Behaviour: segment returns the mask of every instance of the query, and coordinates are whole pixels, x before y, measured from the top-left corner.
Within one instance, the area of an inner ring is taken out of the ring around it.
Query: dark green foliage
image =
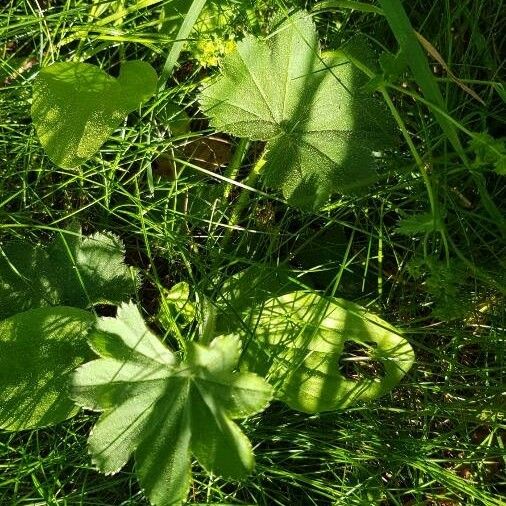
[[[440,228],[439,224],[435,223],[434,216],[430,213],[423,213],[419,214],[415,214],[404,218],[398,223],[397,229],[397,233],[407,236],[426,234],[432,233]]]
[[[74,227],[62,232],[45,247],[23,242],[10,243],[3,247],[0,259],[0,319],[34,308],[61,305],[83,308],[88,308],[95,304],[117,304],[128,299],[136,291],[137,275],[135,269],[125,265],[123,244],[118,238],[110,234],[97,234],[90,236],[82,236],[79,227]]]
[[[429,257],[425,259],[413,260],[408,266],[409,273],[419,282],[423,282],[423,287],[430,296],[432,300],[431,313],[434,318],[445,321],[460,319],[468,316],[473,308],[472,298],[470,293],[468,293],[469,288],[468,283],[470,273],[462,263],[455,259],[449,264],[435,258]]]
[[[504,138],[496,139],[486,133],[482,133],[475,136],[470,143],[470,147],[473,151],[475,156],[472,165],[475,170],[483,170],[492,167],[499,175],[506,175],[506,142]]]
[[[186,281],[197,316],[186,314],[185,294],[169,299],[163,323],[165,342],[181,348],[201,338],[209,311],[199,305],[217,305],[222,284],[234,273],[250,265],[289,265],[296,270],[287,274],[297,290],[338,295],[356,301],[399,327],[416,351],[416,365],[394,390],[371,403],[360,402],[347,409],[313,415],[296,412],[280,402],[239,425],[255,449],[256,472],[240,484],[220,479],[195,465],[189,502],[198,504],[319,505],[504,505],[504,427],[505,305],[500,289],[505,286],[504,186],[496,153],[504,135],[503,38],[501,2],[470,0],[463,2],[387,1],[395,33],[376,2],[280,0],[256,2],[254,15],[243,8],[250,0],[189,1],[117,2],[41,0],[35,3],[10,0],[0,7],[0,221],[3,248],[11,239],[40,237],[40,230],[56,231],[72,216],[94,230],[107,229],[128,238],[128,257],[143,269],[143,284],[136,298],[148,325],[159,325],[155,315],[169,288]],[[344,196],[336,191],[317,213],[307,213],[288,207],[279,194],[248,183],[250,170],[261,156],[263,144],[218,134],[199,113],[196,98],[212,71],[201,66],[219,64],[225,52],[246,33],[265,36],[272,32],[264,6],[282,20],[299,7],[310,9],[323,50],[331,52],[362,33],[380,60],[369,67],[367,89],[390,104],[381,121],[395,115],[404,139],[378,160],[380,181],[368,192]],[[59,170],[42,151],[29,118],[32,85],[41,67],[53,61],[91,63],[115,73],[126,58],[148,61],[161,71],[167,53],[173,54],[167,83],[140,113],[130,114],[106,145],[78,170]],[[86,451],[86,437],[96,415],[83,412],[55,428],[0,433],[0,504],[75,504],[137,506],[149,504],[130,464],[111,477],[95,472]],[[232,150],[234,163],[222,165],[203,179],[190,158],[177,153],[185,167],[182,177],[150,177],[150,162],[189,142],[193,144],[218,135]],[[206,32],[202,24],[178,36],[159,32],[161,12],[172,5],[203,5],[231,6],[239,15],[215,34]],[[366,345],[355,347],[348,342],[332,370],[354,379],[359,368],[369,377],[384,372]],[[251,341],[255,330],[233,308],[218,315],[218,324],[235,325]],[[398,48],[414,43],[416,29],[442,57],[425,44],[415,59]],[[239,220],[229,221],[236,202],[247,195]],[[173,100],[191,117],[179,119],[178,110],[163,110]],[[442,101],[430,91],[429,80],[441,89]],[[424,213],[434,215],[439,229],[433,230]],[[269,300],[268,276],[259,301]],[[460,86],[464,83],[478,95],[478,101]],[[464,149],[460,149],[448,124],[455,129]],[[114,308],[97,306],[96,311],[111,313]],[[331,230],[342,227],[343,238]],[[398,15],[405,10],[410,23]]]

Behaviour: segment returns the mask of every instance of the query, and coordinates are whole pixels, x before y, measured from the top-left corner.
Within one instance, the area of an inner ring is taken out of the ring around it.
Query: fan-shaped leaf
[[[337,53],[328,59],[322,57],[315,27],[307,13],[298,12],[281,24],[271,36],[264,40],[249,36],[239,43],[236,50],[225,58],[222,75],[200,93],[201,108],[211,119],[212,127],[242,137],[267,141],[267,152],[264,176],[267,185],[281,188],[285,196],[294,204],[308,208],[319,207],[333,191],[351,192],[374,181],[375,174],[372,151],[383,148],[391,142],[391,125],[380,103],[358,91],[366,79],[343,53]]]
[[[60,62],[43,68],[35,80],[33,90],[32,119],[42,145],[53,162],[60,167],[75,167],[83,163],[96,152],[119,125],[122,120],[155,92],[157,79],[154,69],[147,63],[139,61],[129,61],[122,65],[118,79],[107,74],[96,66],[84,63],[72,62]]]
[[[98,303],[118,304],[129,299],[136,289],[137,277],[136,270],[124,264],[124,248],[122,243],[117,237],[100,233],[89,236],[82,236],[78,226],[60,234],[46,247],[37,246],[24,242],[13,242],[2,248],[0,258],[0,319],[20,312],[39,307],[62,305],[85,308]]]
[[[90,337],[90,344],[101,357],[80,367],[74,377],[74,398],[80,405],[103,412],[89,438],[89,448],[95,463],[101,471],[108,473],[117,472],[134,454],[140,482],[151,502],[157,505],[181,504],[185,500],[190,484],[190,455],[193,454],[205,469],[228,478],[239,479],[246,477],[253,470],[254,460],[251,445],[246,437],[232,419],[244,417],[263,410],[271,399],[272,389],[264,380],[255,374],[234,372],[240,356],[240,341],[233,336],[218,337],[207,347],[189,342],[186,359],[183,363],[159,341],[145,326],[136,307],[130,304],[121,306],[116,319],[102,317],[97,326],[97,332]]]

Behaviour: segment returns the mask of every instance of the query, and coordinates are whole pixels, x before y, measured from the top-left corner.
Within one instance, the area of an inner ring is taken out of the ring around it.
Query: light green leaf
[[[251,312],[249,323],[255,330],[252,338],[248,336],[244,362],[248,369],[266,377],[277,389],[277,397],[296,410],[312,413],[346,407],[359,400],[370,400],[386,393],[398,383],[410,368],[414,360],[413,350],[407,341],[392,326],[354,303],[342,299],[322,297],[298,291],[271,299]],[[349,380],[339,370],[338,366],[346,340],[370,346],[371,358],[381,363],[385,372],[384,376],[371,379]],[[375,347],[369,343],[377,343]]]
[[[332,192],[353,192],[375,180],[373,151],[385,148],[391,141],[391,124],[380,103],[371,97],[359,93],[359,89],[367,80],[343,53],[335,54],[325,61],[321,56],[316,29],[306,12],[298,12],[282,23],[266,41],[248,35],[238,44],[236,50],[225,58],[222,75],[200,93],[201,108],[211,119],[213,128],[241,137],[267,141],[267,151],[264,178],[267,185],[282,189],[283,193],[293,204],[306,208],[320,207]]]
[[[122,242],[113,235],[100,233],[89,236],[82,236],[78,225],[67,231],[63,231],[50,243],[45,247],[37,246],[24,242],[13,242],[0,249],[0,318],[5,318],[26,310],[38,307],[62,305],[86,308],[94,304],[118,304],[129,299],[135,291],[137,283],[137,275],[135,270],[124,263],[124,248]]]
[[[120,106],[127,114],[137,109],[141,104],[149,99],[156,92],[157,76],[155,71],[150,64],[137,60],[123,62],[121,66],[119,75],[117,81],[121,87]]]
[[[396,231],[400,234],[408,236],[422,234],[430,233],[441,228],[441,223],[440,225],[431,213],[422,213],[408,216],[401,220],[398,225]]]
[[[70,168],[78,166],[93,156],[126,116],[155,93],[157,81],[157,77],[153,68],[147,63],[139,61],[130,61],[122,65],[118,79],[109,75],[96,66],[84,63],[72,62],[64,62],[56,63],[42,69],[34,82],[32,109],[32,118],[38,136],[42,145],[53,162],[60,167]]]
[[[70,376],[73,370],[92,356],[86,344],[86,336],[95,319],[91,313],[79,309],[67,307],[55,307],[35,309],[21,313],[0,322],[0,428],[12,431],[48,426],[62,421],[75,415],[79,411],[69,397]]]
[[[185,361],[181,361],[152,334],[143,322],[136,306],[130,304],[121,306],[116,318],[101,318],[94,333],[90,336],[90,344],[101,357],[80,367],[75,373],[73,397],[79,405],[103,412],[89,437],[89,448],[94,462],[101,471],[107,473],[117,472],[134,454],[140,483],[151,502],[156,505],[182,504],[188,492],[191,478],[190,467],[192,453],[206,470],[233,479],[243,479],[253,470],[254,462],[251,444],[232,419],[245,417],[263,410],[272,398],[272,388],[261,378],[252,373],[235,373],[241,350],[239,339],[233,336],[217,337],[208,347],[189,342]]]
[[[190,288],[187,282],[181,282],[176,284],[169,290],[164,290],[162,296],[158,318],[161,323],[166,329],[170,329],[176,320],[184,326],[193,321],[197,315],[197,309],[195,304],[190,297]]]

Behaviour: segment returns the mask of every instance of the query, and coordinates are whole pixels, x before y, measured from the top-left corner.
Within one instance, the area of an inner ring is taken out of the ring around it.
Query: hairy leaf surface
[[[42,69],[34,82],[33,91],[32,118],[36,131],[41,143],[51,160],[58,166],[68,168],[79,166],[96,153],[125,117],[143,102],[153,95],[156,89],[157,77],[153,68],[147,63],[140,61],[129,61],[122,65],[117,79],[109,75],[94,65],[76,62],[58,62]]]
[[[410,368],[414,360],[413,349],[395,328],[358,305],[343,299],[322,297],[318,295],[297,291],[271,299],[249,313],[249,326],[255,329],[253,336],[245,336],[246,348],[244,363],[250,370],[265,376],[277,389],[276,395],[294,409],[311,413],[346,407],[359,400],[371,400],[387,392],[399,382]],[[339,371],[339,363],[346,340],[366,345],[369,349],[370,358],[382,364],[385,374],[372,379],[350,380]]]
[[[0,428],[11,430],[20,430],[47,426],[60,422],[76,414],[78,409],[69,396],[71,372],[92,355],[86,344],[86,336],[95,318],[90,312],[70,307],[56,307],[35,309],[21,313],[0,322]]]
[[[117,318],[100,318],[96,332],[90,336],[90,345],[102,357],[79,367],[74,378],[74,399],[84,407],[103,412],[89,437],[89,448],[94,462],[101,471],[107,473],[117,472],[133,454],[140,482],[151,502],[157,505],[182,504],[190,487],[191,453],[206,470],[231,479],[245,478],[253,469],[254,459],[250,442],[233,420],[251,415],[264,409],[272,397],[272,389],[261,377],[249,372],[240,373],[234,372],[240,356],[241,348],[239,339],[233,336],[217,337],[208,347],[189,342],[184,362],[164,346],[146,327],[136,307],[130,304],[120,306]]]
[[[99,303],[117,304],[128,299],[135,292],[137,279],[135,270],[124,263],[124,248],[122,242],[115,236],[98,233],[91,236],[82,236],[78,226],[58,235],[47,247],[35,246],[26,242],[13,242],[0,249],[0,319],[32,308],[61,305],[83,308]]]
[[[281,24],[270,37],[264,40],[249,36],[239,43],[236,50],[225,58],[222,75],[200,93],[201,108],[211,119],[213,128],[241,137],[267,141],[266,164],[263,169],[265,182],[272,187],[281,188],[285,197],[294,204],[306,208],[318,207],[334,192],[352,192],[375,181],[373,150],[382,149],[391,141],[390,123],[380,103],[357,91],[366,79],[344,54],[337,53],[328,59],[321,56],[316,28],[307,13],[298,12]]]

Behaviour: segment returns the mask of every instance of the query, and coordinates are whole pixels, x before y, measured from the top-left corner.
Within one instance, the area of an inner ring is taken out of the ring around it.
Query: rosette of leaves
[[[101,318],[89,339],[90,346],[101,357],[82,366],[75,372],[73,398],[83,407],[103,412],[89,437],[89,448],[93,461],[100,471],[109,474],[118,472],[133,455],[140,483],[151,503],[160,506],[182,504],[188,494],[191,478],[191,454],[208,471],[230,479],[243,479],[253,470],[254,458],[250,442],[234,421],[264,410],[272,396],[272,388],[262,378],[251,372],[235,372],[241,353],[241,341],[233,336],[216,337],[209,346],[188,342],[184,360],[164,346],[146,327],[138,310],[133,304],[120,306],[116,318]]]
[[[211,127],[234,135],[267,142],[263,178],[268,186],[281,189],[284,195],[293,205],[310,209],[320,207],[333,192],[350,193],[364,188],[375,180],[375,162],[372,151],[384,149],[392,144],[392,128],[384,107],[376,99],[361,92],[360,87],[368,80],[343,52],[334,52],[328,57],[321,54],[316,28],[306,12],[301,11],[291,16],[277,27],[265,40],[247,35],[224,60],[222,73],[200,92],[200,102],[203,112],[210,117]]]
[[[124,252],[122,242],[112,235],[100,234],[84,237],[78,227],[73,227],[60,235],[45,247],[32,245],[26,242],[14,242],[0,248],[0,429],[19,430],[41,427],[58,423],[76,414],[78,409],[69,396],[69,377],[75,368],[92,357],[86,341],[87,335],[95,320],[94,314],[88,310],[95,304],[116,304],[129,299],[137,288],[137,272],[124,263]]]

